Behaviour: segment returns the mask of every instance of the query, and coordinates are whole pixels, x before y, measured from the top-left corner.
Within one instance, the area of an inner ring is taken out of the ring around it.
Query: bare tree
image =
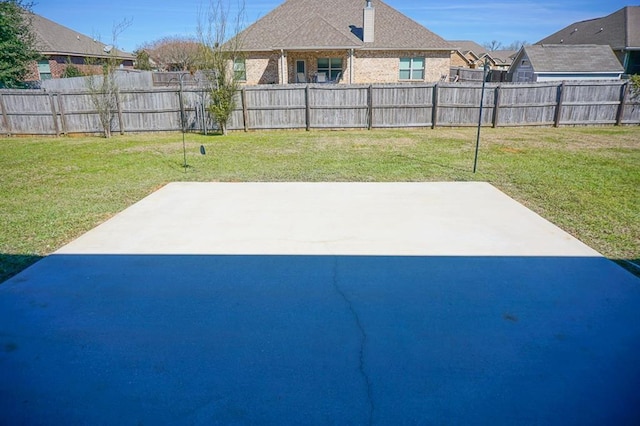
[[[117,109],[117,98],[119,90],[115,73],[121,62],[119,58],[119,52],[115,46],[119,35],[130,26],[130,20],[124,20],[114,26],[112,32],[112,44],[105,46],[104,50],[106,55],[106,58],[96,59],[94,65],[101,65],[102,69],[102,74],[91,74],[86,77],[86,84],[92,103],[98,114],[105,138],[110,138]]]
[[[186,37],[166,37],[142,46],[137,50],[146,52],[151,60],[161,69],[168,71],[190,71],[197,68],[200,54],[200,44],[196,38]]]
[[[502,45],[503,44],[496,40],[493,40],[489,42],[485,42],[481,45],[490,51],[493,51],[501,49]]]
[[[509,50],[519,51],[522,47],[530,45],[531,44],[524,40],[515,40],[504,49]]]
[[[238,1],[232,16],[228,1],[220,0],[210,0],[208,7],[200,16],[198,24],[198,37],[201,44],[200,56],[203,68],[208,71],[204,73],[209,80],[210,88],[209,93],[210,97],[209,110],[218,124],[220,130],[223,134],[227,134],[227,124],[236,103],[236,96],[239,86],[239,82],[244,76],[244,57],[241,51],[242,42],[240,32],[244,23],[244,1]]]

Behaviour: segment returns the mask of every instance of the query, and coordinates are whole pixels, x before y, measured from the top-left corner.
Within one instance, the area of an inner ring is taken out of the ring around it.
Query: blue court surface
[[[475,424],[640,425],[640,280],[486,183],[175,183],[164,187],[0,286],[0,424],[132,425],[177,424],[311,424],[442,425]]]

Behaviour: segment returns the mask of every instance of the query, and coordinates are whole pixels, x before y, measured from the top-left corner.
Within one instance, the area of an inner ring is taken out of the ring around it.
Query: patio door
[[[297,60],[296,63],[296,82],[299,83],[306,83],[307,81],[306,66],[306,62],[303,60]]]

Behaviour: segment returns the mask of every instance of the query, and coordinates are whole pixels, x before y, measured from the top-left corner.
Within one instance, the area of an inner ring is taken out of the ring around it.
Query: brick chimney
[[[364,10],[363,17],[364,15],[363,24],[363,41],[366,43],[370,43],[374,42],[375,13],[375,10],[372,4],[371,0],[367,0]]]

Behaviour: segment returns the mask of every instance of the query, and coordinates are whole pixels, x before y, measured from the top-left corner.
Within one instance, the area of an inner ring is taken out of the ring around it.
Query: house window
[[[317,63],[317,70],[318,74],[323,73],[332,81],[337,80],[342,72],[342,58],[318,58]]]
[[[246,81],[246,66],[245,59],[241,58],[238,58],[234,60],[234,75],[236,79],[237,80],[242,81]]]
[[[48,60],[41,60],[43,61],[38,61],[38,69],[40,77],[40,80],[47,80],[52,78],[52,75],[50,65]]]
[[[400,80],[419,80],[423,81],[425,73],[425,61],[424,57],[415,57],[413,58],[400,58],[399,77]]]

